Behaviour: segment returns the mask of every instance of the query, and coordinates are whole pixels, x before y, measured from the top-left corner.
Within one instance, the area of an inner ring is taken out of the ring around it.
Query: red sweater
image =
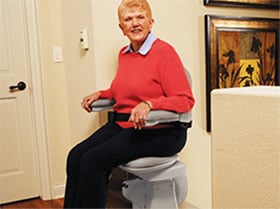
[[[194,100],[190,86],[186,77],[183,65],[173,47],[167,43],[157,38],[147,55],[142,55],[138,53],[123,53],[124,47],[119,54],[119,61],[117,73],[109,89],[101,91],[101,98],[111,99],[115,99],[114,111],[122,113],[130,113],[133,108],[142,101],[150,100],[154,110],[167,110],[180,113],[190,111],[194,104]],[[123,123],[122,127],[126,128],[131,126],[128,123]]]

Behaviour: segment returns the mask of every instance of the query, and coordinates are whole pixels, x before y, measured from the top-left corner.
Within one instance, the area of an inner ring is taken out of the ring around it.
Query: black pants
[[[108,179],[112,169],[123,163],[142,157],[153,156],[169,156],[178,153],[184,146],[186,142],[186,129],[179,127],[175,127],[156,129],[148,129],[136,130],[132,128],[123,129],[114,123],[107,123],[87,139],[74,147],[69,153],[67,161],[67,178],[65,196],[64,208],[105,208],[108,183]]]

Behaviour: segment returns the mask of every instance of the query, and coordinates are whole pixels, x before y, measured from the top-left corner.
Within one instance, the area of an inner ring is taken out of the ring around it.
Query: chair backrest
[[[191,124],[192,120],[192,114],[193,116],[192,110],[186,113],[183,113],[179,114],[179,120],[180,122],[189,123]],[[191,88],[192,86],[192,78],[190,73],[185,67],[186,78],[187,76],[187,78],[189,82]]]
[[[190,85],[192,88],[192,78],[190,72],[185,68],[184,67],[186,75]]]

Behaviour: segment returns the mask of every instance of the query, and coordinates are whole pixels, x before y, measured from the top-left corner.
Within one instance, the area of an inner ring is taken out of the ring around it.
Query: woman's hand
[[[132,109],[130,119],[129,117],[129,121],[133,123],[134,127],[134,128],[139,130],[143,128],[145,125],[148,114],[152,109],[152,105],[150,101],[145,101],[140,103]]]
[[[83,98],[83,99],[81,103],[82,108],[86,110],[86,111],[90,113],[92,111],[90,105],[91,107],[91,105],[94,101],[98,100],[100,96],[100,92],[95,92]]]

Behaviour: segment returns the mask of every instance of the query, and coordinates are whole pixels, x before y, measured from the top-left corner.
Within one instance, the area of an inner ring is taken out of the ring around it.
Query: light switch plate
[[[58,63],[63,62],[63,56],[62,47],[53,47],[53,62]]]

